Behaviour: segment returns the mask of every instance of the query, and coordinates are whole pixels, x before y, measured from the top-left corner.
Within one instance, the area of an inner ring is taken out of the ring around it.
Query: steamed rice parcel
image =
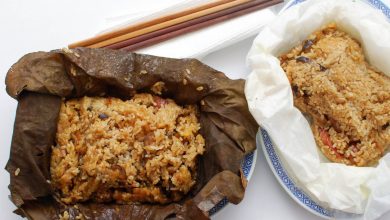
[[[204,151],[205,141],[199,131],[198,113],[196,105],[180,106],[170,99],[164,99],[158,96],[144,93],[137,94],[130,100],[123,101],[117,98],[89,97],[67,100],[62,103],[59,118],[56,139],[57,145],[53,147],[51,159],[51,180],[61,201],[70,204],[91,200],[97,202],[115,202],[119,203],[142,202],[164,204],[174,201],[178,201],[190,191],[196,180],[196,160],[198,155],[202,155]]]
[[[330,24],[309,36],[303,43],[280,57],[281,64],[290,82],[294,97],[294,105],[308,117],[318,147],[330,161],[357,166],[367,166],[375,164],[384,154],[388,150],[390,143],[390,78],[370,65],[366,60],[360,43],[344,32],[338,29],[335,24]]]

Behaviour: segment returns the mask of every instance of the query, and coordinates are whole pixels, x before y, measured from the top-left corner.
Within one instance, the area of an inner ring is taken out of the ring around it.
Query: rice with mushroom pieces
[[[349,165],[362,166],[374,165],[383,155],[389,147],[390,143],[390,78],[373,67],[365,60],[363,49],[357,41],[344,32],[338,29],[334,23],[329,25],[311,35],[300,45],[280,57],[281,64],[290,82],[293,92],[295,106],[309,117],[316,142],[320,149],[329,160]]]
[[[200,127],[197,117],[198,113],[195,105],[190,105],[183,107],[177,105],[174,101],[149,94],[137,94],[130,100],[123,101],[117,98],[89,97],[68,100],[62,103],[59,118],[56,139],[57,146],[53,146],[51,160],[51,182],[56,190],[60,199],[67,204],[85,201],[128,203],[133,202],[144,202],[165,204],[174,201],[179,201],[191,188],[195,184],[196,174],[196,161],[198,156],[203,154],[205,142],[203,138],[199,133]]]

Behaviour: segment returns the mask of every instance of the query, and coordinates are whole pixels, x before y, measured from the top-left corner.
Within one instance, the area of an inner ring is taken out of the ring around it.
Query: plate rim
[[[379,10],[385,15],[388,20],[390,20],[390,6],[385,4],[382,0],[359,0],[359,1],[368,5],[374,8]],[[308,0],[291,0],[285,3],[285,4],[279,12],[278,15],[279,15],[286,10],[293,6],[304,2]],[[353,0],[351,1],[356,1],[354,0]]]
[[[330,213],[330,215],[328,216],[318,212],[311,207],[308,206],[308,204],[304,204],[301,200],[298,199],[296,195],[293,194],[292,190],[288,188],[284,182],[280,177],[277,172],[275,167],[266,148],[266,144],[265,144],[263,136],[263,131],[269,138],[272,142],[272,139],[271,138],[265,129],[261,128],[260,128],[257,134],[256,138],[261,147],[267,162],[267,163],[271,170],[274,176],[277,180],[279,184],[290,197],[298,204],[306,210],[315,215],[324,219],[334,219],[334,216],[331,214],[332,212],[318,204],[313,200],[312,200],[310,196],[306,195],[306,193],[302,192],[302,196],[308,198],[313,201],[316,205]],[[284,169],[283,164],[279,159],[279,155],[276,152],[274,145],[271,141],[270,143],[270,145],[274,151],[277,159],[277,161],[280,165],[281,169],[283,170],[285,174],[284,176],[287,177],[288,181],[296,188],[298,188],[295,183],[290,177],[288,172]]]
[[[243,174],[247,180],[249,182],[254,172],[255,166],[256,166],[256,162],[258,155],[258,145],[256,141],[256,149],[245,156],[241,164],[241,170],[243,165],[247,160],[247,157],[251,155],[253,155],[252,158],[252,163],[250,163],[250,167],[247,175],[245,175],[245,171],[243,171]],[[229,203],[227,199],[225,198],[221,200],[213,207],[213,208],[208,211],[210,217],[211,216],[212,216],[223,210],[225,208],[229,206],[231,206],[234,204]],[[256,135],[257,137],[257,132]],[[245,194],[244,197],[245,199]]]

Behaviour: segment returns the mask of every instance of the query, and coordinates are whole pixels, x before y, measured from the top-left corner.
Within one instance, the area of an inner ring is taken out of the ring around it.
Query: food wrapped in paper
[[[208,211],[225,196],[231,202],[237,204],[243,199],[245,188],[245,179],[241,176],[240,165],[244,156],[255,149],[255,135],[258,127],[248,110],[244,92],[244,80],[229,80],[224,74],[213,69],[194,59],[172,59],[105,49],[77,48],[73,50],[67,49],[27,54],[11,67],[6,77],[7,93],[19,101],[16,116],[10,158],[6,167],[11,176],[11,182],[9,186],[11,193],[11,199],[18,208],[17,213],[32,219],[57,219],[60,215],[74,219],[82,217],[86,219],[208,219]],[[84,202],[74,205],[66,205],[54,196],[54,190],[50,182],[50,163],[51,147],[55,145],[55,139],[58,116],[62,100],[86,96],[118,97],[125,100],[140,92],[151,92],[153,84],[163,81],[164,85],[161,96],[170,98],[179,104],[199,104],[201,132],[206,142],[204,154],[198,160],[196,183],[192,190],[179,202],[165,205],[151,204],[125,204]]]
[[[275,144],[276,148],[290,173],[300,187],[326,207],[350,213],[358,213],[354,218],[375,219],[390,210],[390,167],[390,154],[384,155],[377,166],[371,167],[354,167],[327,161],[318,149],[308,122],[304,116],[294,105],[293,92],[288,79],[280,64],[278,57],[286,53],[309,37],[314,32],[331,23],[335,23],[341,30],[348,33],[362,45],[367,61],[373,66],[389,76],[390,70],[390,64],[387,59],[390,55],[390,44],[388,40],[390,36],[390,24],[382,13],[359,1],[341,1],[331,0],[327,1],[311,0],[292,7],[282,13],[259,34],[255,40],[248,56],[248,61],[253,69],[247,80],[245,91],[251,113],[263,128],[267,130]]]

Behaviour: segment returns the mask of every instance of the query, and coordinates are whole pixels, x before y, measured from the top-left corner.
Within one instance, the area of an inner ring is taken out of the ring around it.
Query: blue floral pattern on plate
[[[254,155],[257,151],[253,152],[249,153],[251,154],[246,155],[242,163],[241,162],[241,166],[243,173],[243,175],[248,179],[250,172],[253,170],[254,166],[253,168],[254,159],[255,159]],[[214,214],[219,211],[229,203],[227,199],[225,198],[222,200],[209,211],[209,214],[210,216]]]
[[[389,19],[390,19],[390,11],[389,7],[382,2],[383,1],[377,0],[368,0],[368,4],[369,3],[376,8],[381,10],[384,15]]]
[[[366,0],[362,2],[366,2],[373,6],[373,7],[378,9],[381,10],[384,15],[389,19],[390,19],[390,8],[385,4],[382,1],[378,0]],[[286,8],[286,9],[292,6],[305,1],[306,0],[293,0]]]
[[[310,209],[314,211],[320,215],[329,218],[334,216],[333,212],[329,210],[322,207],[314,201],[305,193],[299,188],[295,184],[293,180],[289,177],[282,164],[277,154],[270,138],[268,134],[264,129],[260,129],[259,135],[261,136],[262,143],[265,149],[266,157],[268,157],[270,161],[270,165],[272,164],[271,170],[273,169],[280,183],[284,185],[296,199]]]

